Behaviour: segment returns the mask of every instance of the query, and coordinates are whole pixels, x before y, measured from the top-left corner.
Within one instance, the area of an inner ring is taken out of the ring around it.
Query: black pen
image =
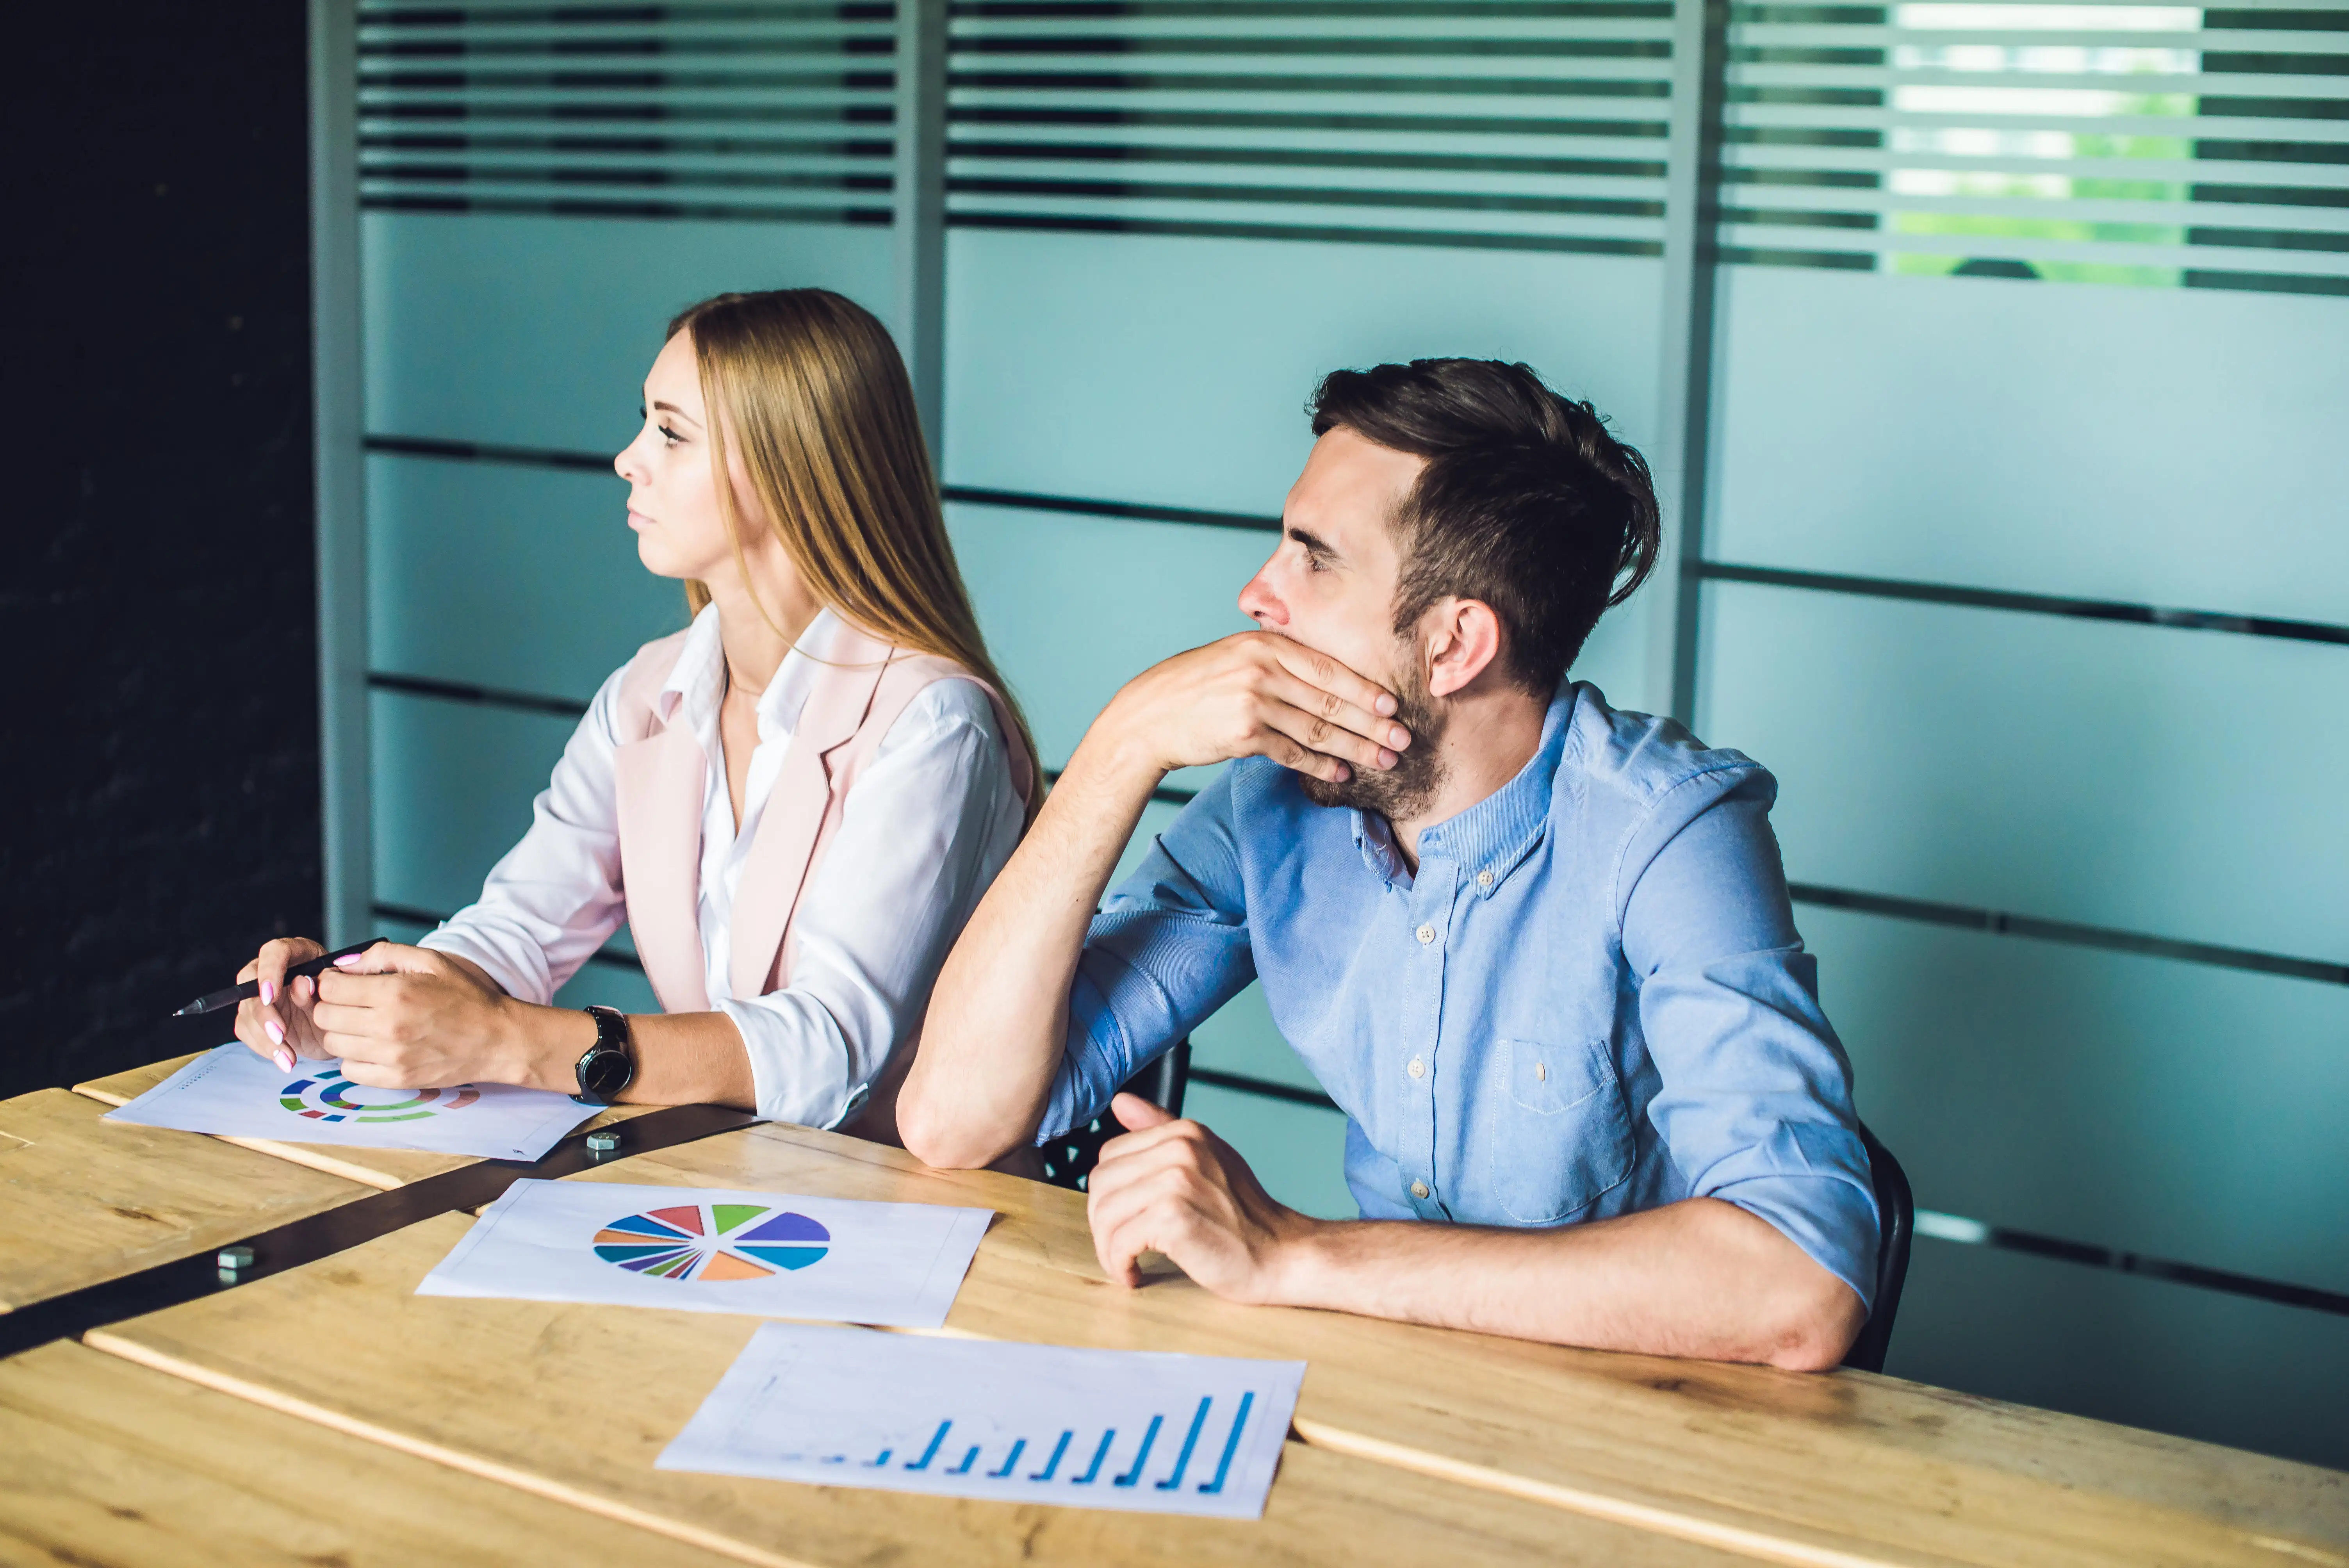
[[[241,1002],[259,996],[259,981],[255,980],[204,995],[177,1010],[171,1016],[177,1017],[204,1015],[234,1006]],[[316,977],[333,965],[336,960],[362,953],[388,938],[375,937],[289,967],[285,973],[287,982],[297,976]]]

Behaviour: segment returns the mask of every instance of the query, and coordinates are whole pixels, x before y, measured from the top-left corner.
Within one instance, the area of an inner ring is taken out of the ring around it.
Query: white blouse
[[[734,823],[718,724],[725,665],[713,606],[698,615],[657,704],[679,704],[706,756],[698,910],[708,995],[738,1026],[753,1072],[757,1113],[770,1119],[831,1128],[860,1108],[895,1045],[917,1026],[937,972],[976,904],[1019,842],[1025,813],[992,704],[973,681],[944,678],[921,690],[897,718],[846,800],[841,823],[806,891],[794,923],[789,986],[759,997],[734,997],[730,976],[731,910],[739,880],[796,724],[840,621],[823,611],[783,661],[757,704],[759,742],[750,760],[740,830]],[[422,940],[422,945],[473,960],[515,998],[545,1005],[624,920],[615,779],[615,714],[622,671],[605,681],[534,804],[533,827],[489,874],[481,898]]]

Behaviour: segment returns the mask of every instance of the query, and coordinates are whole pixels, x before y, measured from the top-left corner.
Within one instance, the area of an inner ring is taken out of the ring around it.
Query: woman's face
[[[710,455],[709,420],[690,336],[681,332],[667,340],[643,385],[645,426],[614,461],[617,473],[630,482],[627,521],[636,535],[640,561],[652,573],[667,578],[730,581],[739,574],[734,546],[719,509]],[[744,531],[744,555],[761,562],[775,542],[736,458],[730,454],[737,513]]]

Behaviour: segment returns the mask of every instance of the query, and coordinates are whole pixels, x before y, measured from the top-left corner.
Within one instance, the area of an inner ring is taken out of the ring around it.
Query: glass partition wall
[[[685,614],[677,591],[637,568],[611,467],[668,314],[713,291],[821,283],[874,308],[907,347],[944,468],[951,528],[988,636],[1056,766],[1121,680],[1156,658],[1246,624],[1235,606],[1310,439],[1301,404],[1328,369],[1439,353],[1520,358],[1598,407],[1657,464],[1674,546],[1667,572],[1603,625],[1576,670],[1620,706],[1671,712],[1775,770],[1785,863],[1870,1124],[1908,1165],[1923,1212],[1890,1370],[1954,1387],[2349,1466],[2349,1149],[2337,1109],[2349,1100],[2349,6],[1983,4],[1677,5],[1659,0],[992,0],[635,6],[381,5],[316,0],[322,508],[332,924],[412,934],[473,896],[602,676]],[[1339,1215],[1343,1127],[1248,992],[1200,1031],[1189,1109],[1232,1139],[1290,1202]],[[570,997],[652,1006],[623,939],[571,985]],[[1149,810],[1143,842],[1199,784],[1178,776]]]

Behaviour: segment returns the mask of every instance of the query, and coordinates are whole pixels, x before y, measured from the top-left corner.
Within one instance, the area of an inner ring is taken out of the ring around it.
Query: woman
[[[753,1109],[763,1117],[895,1138],[891,1103],[936,972],[972,908],[1018,842],[1037,791],[1034,746],[988,657],[949,546],[906,373],[884,327],[839,294],[803,289],[714,297],[678,316],[645,383],[645,427],[614,465],[631,486],[628,520],[647,570],[685,580],[690,628],[649,645],[604,684],[557,765],[525,837],[491,872],[481,899],[412,947],[382,943],[314,984],[284,972],[322,950],[309,940],[273,940],[241,975],[263,986],[238,1012],[237,1037],[289,1072],[296,1055],[340,1057],[354,1081],[396,1088],[492,1080],[574,1092],[592,1102],[719,1103]],[[550,997],[626,919],[664,1012],[642,1017],[553,1008]]]

